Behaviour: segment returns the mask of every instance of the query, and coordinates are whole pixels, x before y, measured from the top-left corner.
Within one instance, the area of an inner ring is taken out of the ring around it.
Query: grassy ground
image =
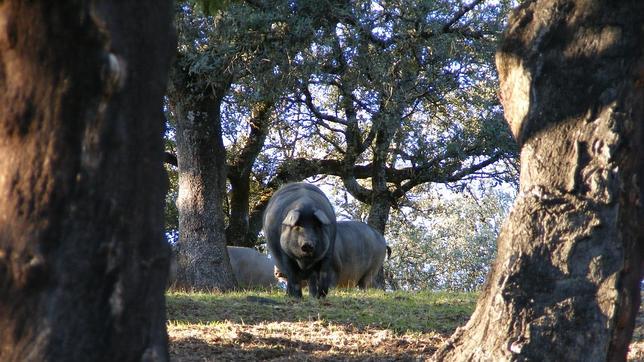
[[[332,361],[403,361],[427,359],[456,328],[466,323],[476,304],[476,295],[461,293],[404,292],[386,293],[379,291],[334,291],[322,302],[306,296],[299,302],[285,297],[284,290],[269,292],[253,291],[230,293],[194,294],[170,292],[167,296],[171,359],[177,361],[257,361],[261,360]],[[635,336],[636,349],[632,355],[634,361],[644,356],[641,327]]]

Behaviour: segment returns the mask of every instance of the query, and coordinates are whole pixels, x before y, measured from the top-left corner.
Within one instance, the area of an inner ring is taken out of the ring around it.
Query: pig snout
[[[313,253],[314,249],[314,245],[312,243],[308,242],[306,243],[304,243],[301,247],[302,252],[309,254]]]

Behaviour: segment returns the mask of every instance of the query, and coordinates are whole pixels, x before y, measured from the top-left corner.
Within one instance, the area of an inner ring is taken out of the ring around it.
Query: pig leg
[[[308,282],[309,294],[312,297],[317,297],[318,289],[318,274],[319,273],[315,272],[308,278]]]
[[[300,299],[302,297],[301,282],[300,278],[296,275],[295,271],[289,260],[282,260],[283,268],[285,270],[281,270],[282,273],[286,275],[287,281],[287,294],[292,297]]]
[[[328,292],[331,282],[331,277],[330,273],[325,271],[321,271],[319,274],[319,284],[318,289],[317,298],[323,298],[327,296]]]
[[[373,283],[374,274],[370,272],[369,272],[363,276],[358,282],[358,288],[362,290],[364,290],[371,286]]]
[[[328,256],[322,260],[319,271],[316,273],[318,278],[318,289],[316,295],[317,298],[323,298],[327,296],[329,289],[334,281],[336,274],[333,269],[332,264],[332,258]],[[331,256],[333,254],[333,250],[331,248],[329,252]]]
[[[293,281],[295,280],[289,278],[287,282],[287,292],[289,296],[300,299],[302,296],[301,286],[299,281]]]

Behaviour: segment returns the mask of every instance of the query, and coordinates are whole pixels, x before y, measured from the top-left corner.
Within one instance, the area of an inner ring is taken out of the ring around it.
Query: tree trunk
[[[383,123],[379,128],[375,138],[375,143],[373,160],[372,179],[371,177],[372,188],[368,220],[368,224],[379,232],[384,236],[392,204],[393,195],[388,188],[386,171],[387,167],[387,157],[389,149],[397,130],[400,126],[400,110],[396,108],[396,112],[392,118],[386,117],[379,122]],[[374,279],[374,286],[381,289],[386,289],[386,284],[384,266],[381,266]]]
[[[374,192],[374,197],[370,205],[369,214],[367,222],[368,224],[379,232],[384,235],[390,212],[391,207],[391,203],[390,198],[391,196],[389,192]]]
[[[249,214],[250,192],[250,178],[239,175],[229,176],[231,186],[230,199],[230,213],[228,226],[226,229],[226,238],[229,245],[248,247],[254,247],[254,244],[249,243],[253,240],[247,237],[249,230]]]
[[[644,242],[642,199],[644,160],[644,31],[644,1],[567,1],[545,0],[525,2],[513,15],[497,56],[502,98],[506,118],[521,147],[521,165],[520,194],[499,238],[498,256],[474,313],[467,325],[457,331],[435,355],[436,360],[624,361],[640,299],[639,286],[642,275],[642,258]]]
[[[391,194],[387,188],[385,172],[384,162],[377,162],[377,155],[374,160],[374,169],[372,179],[372,198],[369,209],[368,224],[379,232],[384,235],[390,212],[391,206]],[[386,289],[386,284],[384,268],[381,266],[374,279],[374,287],[381,289]]]
[[[391,207],[390,196],[391,196],[389,192],[378,193],[374,192],[374,195],[382,195],[379,197],[374,197],[370,207],[368,220],[368,224],[379,232],[384,235]],[[381,266],[374,279],[374,287],[381,289],[386,289],[386,281],[384,267]]]
[[[249,247],[254,247],[257,237],[257,233],[250,237],[250,215],[249,215],[251,176],[252,168],[256,159],[263,147],[269,129],[270,113],[273,104],[269,102],[257,102],[252,108],[250,121],[249,123],[251,128],[248,139],[240,153],[231,164],[229,168],[228,177],[231,186],[230,197],[230,214],[228,226],[226,230],[226,236],[229,245]]]
[[[5,1],[0,6],[0,190],[0,361],[99,361],[168,360],[164,297],[168,265],[169,248],[162,235],[165,176],[162,166],[163,148],[162,98],[166,83],[166,75],[175,46],[170,1],[97,2],[60,1]]]
[[[180,289],[209,291],[214,290],[224,291],[234,289],[236,284],[226,248],[225,226],[223,206],[226,195],[226,152],[222,138],[220,118],[220,106],[226,91],[229,87],[230,82],[223,82],[218,86],[211,87],[204,85],[201,92],[193,90],[200,89],[200,84],[190,83],[187,71],[176,64],[171,71],[169,93],[170,102],[174,112],[177,125],[176,135],[179,181],[179,194],[177,200],[179,215],[179,236],[177,252],[177,272],[174,286]]]

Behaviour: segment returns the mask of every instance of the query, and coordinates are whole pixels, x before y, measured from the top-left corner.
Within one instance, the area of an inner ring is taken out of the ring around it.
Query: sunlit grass
[[[326,299],[318,300],[305,295],[303,299],[298,301],[288,297],[282,289],[272,291],[249,291],[225,293],[195,293],[173,292],[167,293],[167,307],[169,323],[176,326],[187,324],[213,325],[220,322],[229,321],[235,323],[251,324],[277,322],[300,322],[313,321],[329,324],[341,324],[358,328],[368,327],[386,329],[396,333],[415,332],[431,332],[446,333],[465,323],[473,311],[476,301],[476,295],[472,293],[418,292],[385,292],[377,290],[364,291],[354,290],[334,290]]]
[[[283,290],[269,291],[249,291],[226,293],[195,293],[167,292],[168,331],[170,339],[171,359],[177,361],[224,361],[281,359],[286,360],[423,360],[431,355],[457,327],[465,324],[475,307],[477,297],[476,293],[420,292],[394,292],[346,290],[333,290],[327,299],[319,300],[306,296],[299,301],[288,298]],[[641,331],[637,332],[631,350],[630,360],[641,360],[642,352]]]

